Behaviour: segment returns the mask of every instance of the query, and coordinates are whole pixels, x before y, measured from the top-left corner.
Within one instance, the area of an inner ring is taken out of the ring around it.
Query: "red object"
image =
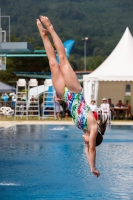
[[[98,120],[98,116],[97,112],[93,112],[93,114],[96,120]]]

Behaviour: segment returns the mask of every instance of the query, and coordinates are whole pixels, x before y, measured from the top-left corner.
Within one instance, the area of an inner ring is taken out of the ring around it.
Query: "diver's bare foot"
[[[40,19],[43,24],[43,26],[44,24],[49,31],[52,27],[53,30],[53,26],[48,18],[49,17],[44,16],[40,16]]]
[[[46,29],[44,29],[39,19],[37,19],[36,22],[37,26],[39,30],[40,34],[44,36],[44,35],[48,35],[49,33],[50,32]]]

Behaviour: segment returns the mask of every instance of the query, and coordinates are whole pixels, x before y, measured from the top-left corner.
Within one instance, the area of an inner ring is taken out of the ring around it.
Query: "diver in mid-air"
[[[105,131],[106,127],[106,122],[102,123],[100,123],[100,127],[97,123],[91,111],[89,106],[86,103],[84,97],[82,88],[78,80],[76,75],[67,59],[65,50],[61,40],[60,39],[55,31],[53,26],[48,18],[44,16],[40,16],[40,18],[36,22],[47,54],[52,75],[52,79],[53,85],[59,98],[64,99],[64,100],[67,104],[68,107],[71,112],[72,117],[76,126],[84,132],[83,138],[85,145],[85,150],[88,162],[89,162],[91,171],[96,177],[99,177],[100,173],[98,169],[96,167],[96,146],[100,145],[103,139],[103,135]],[[52,37],[53,41],[59,57],[60,63],[57,62],[56,57],[55,51],[48,37],[49,33]],[[46,28],[46,29],[41,25],[43,24]]]

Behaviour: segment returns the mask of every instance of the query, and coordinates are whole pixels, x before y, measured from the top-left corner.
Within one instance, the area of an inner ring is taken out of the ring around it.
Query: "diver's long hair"
[[[103,136],[106,130],[107,122],[108,118],[108,116],[104,122],[103,122],[101,117],[100,121],[98,125],[98,131],[96,139],[96,146],[99,146],[101,144],[103,140]]]

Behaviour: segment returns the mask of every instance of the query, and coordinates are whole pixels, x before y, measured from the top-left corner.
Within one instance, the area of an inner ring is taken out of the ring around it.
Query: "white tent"
[[[106,60],[95,70],[90,74],[88,75],[84,75],[83,77],[84,89],[85,98],[88,104],[89,104],[91,99],[94,98],[97,102],[98,106],[100,105],[103,97],[110,98],[112,99],[113,103],[117,103],[120,98],[124,103],[125,92],[126,84],[130,85],[131,91],[132,96],[133,94],[133,38],[128,28],[127,27],[121,39],[116,47]],[[132,103],[132,108],[133,106],[133,101]]]

